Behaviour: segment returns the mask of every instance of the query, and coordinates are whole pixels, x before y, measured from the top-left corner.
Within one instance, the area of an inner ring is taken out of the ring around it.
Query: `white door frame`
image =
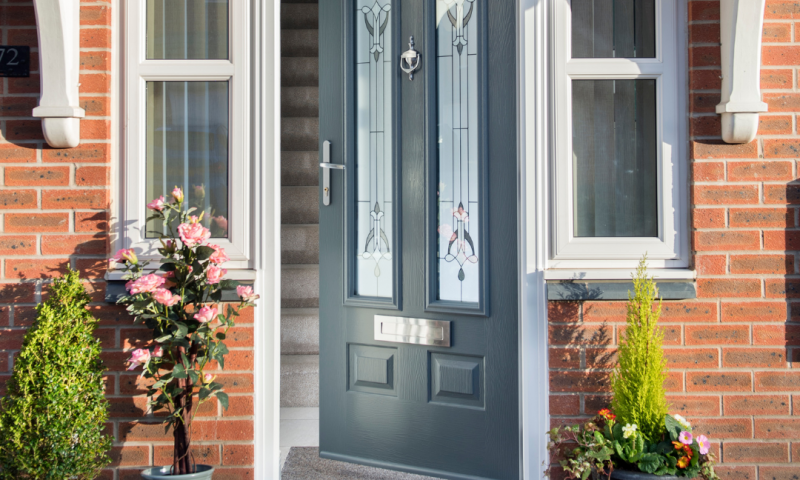
[[[548,113],[549,54],[550,0],[518,0],[518,111],[519,213],[520,336],[519,353],[521,477],[525,479],[541,479],[547,457],[545,432],[549,429],[549,378],[547,332],[547,299],[544,272],[546,262],[548,235],[547,190],[549,148]]]
[[[521,476],[526,479],[542,478],[543,464],[547,459],[545,433],[549,425],[548,400],[549,386],[547,346],[547,301],[544,275],[547,247],[547,220],[548,99],[547,94],[549,9],[546,0],[518,0],[518,90],[520,99],[518,112],[519,220],[518,244],[520,263],[520,337],[519,352]],[[256,159],[256,177],[262,187],[255,206],[259,220],[257,262],[258,273],[257,284],[262,299],[256,313],[255,338],[255,478],[279,478],[280,356],[280,47],[280,1],[251,0],[253,16],[253,151]]]
[[[255,479],[280,478],[279,444],[280,418],[280,321],[281,281],[280,240],[281,221],[280,180],[280,59],[280,0],[251,0],[252,62],[252,126],[250,134],[255,162],[253,179],[257,187],[253,191],[258,193],[253,200],[258,224],[253,229],[256,245],[257,290],[261,296],[255,315],[254,337],[255,341],[254,382],[254,423]]]

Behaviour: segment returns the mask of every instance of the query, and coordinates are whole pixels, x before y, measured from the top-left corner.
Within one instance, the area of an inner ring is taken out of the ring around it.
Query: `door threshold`
[[[492,480],[488,477],[484,477],[446,472],[438,470],[380,461],[352,456],[326,452],[320,449],[319,456],[322,458],[344,462],[353,463],[371,467],[404,472],[418,475],[455,480]]]

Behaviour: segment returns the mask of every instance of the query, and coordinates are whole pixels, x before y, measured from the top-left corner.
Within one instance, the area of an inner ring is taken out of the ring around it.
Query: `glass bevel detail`
[[[437,0],[436,9],[438,152],[437,171],[437,299],[473,303],[479,302],[480,272],[479,243],[484,240],[479,236],[480,216],[479,174],[478,75],[478,15],[477,0]]]
[[[356,115],[355,143],[356,157],[356,197],[355,294],[361,296],[392,298],[394,281],[392,256],[393,220],[393,161],[393,129],[392,84],[393,80],[391,2],[386,0],[358,0],[355,11]]]

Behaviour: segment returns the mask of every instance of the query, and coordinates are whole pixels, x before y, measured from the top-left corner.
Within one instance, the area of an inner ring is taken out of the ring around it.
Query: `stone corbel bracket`
[[[768,111],[767,104],[761,101],[760,84],[761,46],[765,0],[721,0],[720,5],[720,26],[722,82],[721,102],[716,108],[716,113],[721,114],[722,132],[723,140],[727,143],[743,144],[751,142],[756,136],[759,123],[759,113]]]
[[[42,126],[45,139],[50,146],[56,148],[73,148],[80,144],[80,118],[85,117],[85,110],[79,106],[79,68],[80,0],[34,0],[39,48],[41,97],[39,106],[33,109],[33,117],[42,118]]]

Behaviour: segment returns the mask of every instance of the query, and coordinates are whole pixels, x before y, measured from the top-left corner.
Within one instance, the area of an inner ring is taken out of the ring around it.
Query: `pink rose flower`
[[[708,439],[705,435],[701,435],[696,438],[698,445],[700,454],[706,455],[709,451],[710,447],[710,443]]]
[[[150,360],[151,356],[150,350],[146,349],[137,349],[132,352],[131,356],[128,361],[132,364],[130,366],[127,370],[129,371],[134,369],[141,365],[146,364]]]
[[[204,376],[204,382],[206,383],[210,383],[213,381],[214,377],[212,374],[208,373],[207,372]]]
[[[693,441],[693,436],[691,432],[686,431],[682,431],[679,435],[679,441],[685,445],[691,445]]]
[[[251,302],[259,298],[259,295],[255,294],[251,286],[245,286],[241,285],[236,287],[237,294],[243,301],[247,302]]]
[[[227,270],[219,267],[215,265],[212,265],[206,269],[207,283],[210,284],[218,284],[225,274],[227,274]]]
[[[193,223],[187,224],[186,223],[178,225],[178,232],[181,240],[187,247],[191,248],[199,245],[203,245],[210,237],[210,231],[198,223]]]
[[[159,211],[159,212],[163,211],[163,210],[165,206],[165,198],[163,195],[158,198],[154,199],[154,200],[147,204],[147,208],[154,211]]]
[[[138,263],[138,257],[133,249],[121,249],[108,261],[113,261],[117,263],[122,263],[127,261],[133,264]]]
[[[134,295],[141,293],[150,293],[154,291],[165,283],[165,279],[159,275],[149,274],[136,279],[133,283],[129,282],[126,286],[131,294]]]
[[[207,323],[214,319],[217,315],[217,309],[212,307],[207,306],[203,306],[193,318],[202,323]]]
[[[183,202],[184,198],[184,194],[182,190],[178,187],[176,185],[171,193],[171,194],[177,203],[179,203]]]
[[[153,350],[151,355],[153,356],[151,357],[156,357],[161,358],[163,355],[163,348],[160,346],[156,346]]]
[[[216,217],[212,217],[216,225],[224,231],[228,232],[228,221],[225,217],[220,215],[221,216]]]
[[[179,295],[174,295],[168,290],[164,288],[158,288],[153,295],[155,300],[159,303],[168,307],[173,306],[180,302],[181,298]]]
[[[209,258],[210,263],[220,264],[226,262],[230,260],[223,248],[217,245],[209,244],[208,246],[214,249],[215,251]]]
[[[199,198],[204,198],[205,196],[205,189],[204,185],[200,184],[202,185],[193,185],[194,195]]]

